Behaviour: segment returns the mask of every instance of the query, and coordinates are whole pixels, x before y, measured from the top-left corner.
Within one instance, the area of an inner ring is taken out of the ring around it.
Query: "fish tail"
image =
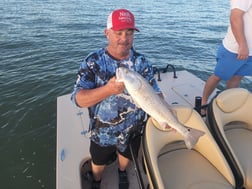
[[[200,137],[204,135],[205,133],[202,131],[196,129],[190,128],[188,128],[188,132],[189,131],[186,137],[185,138],[185,143],[188,149],[192,149],[198,141]]]

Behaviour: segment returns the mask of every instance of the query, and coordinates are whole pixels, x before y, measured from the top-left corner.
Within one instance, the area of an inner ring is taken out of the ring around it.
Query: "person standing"
[[[252,0],[231,0],[230,23],[226,34],[218,50],[217,55],[217,63],[214,72],[208,79],[204,87],[202,98],[202,105],[206,105],[208,103],[208,99],[211,94],[221,80],[226,81],[226,88],[234,88],[239,86],[241,79],[245,76],[252,76],[252,13]]]
[[[116,81],[115,73],[118,67],[123,66],[135,71],[139,73],[151,84],[153,88],[158,94],[162,94],[154,77],[153,68],[144,55],[137,52],[133,49],[133,41],[135,31],[139,31],[135,26],[135,19],[133,14],[128,9],[116,9],[108,16],[107,27],[104,31],[108,42],[107,46],[89,54],[84,60],[80,67],[77,80],[72,95],[72,100],[74,104],[80,107],[87,107],[89,111],[90,121],[89,129],[90,143],[90,152],[92,160],[91,162],[93,178],[92,189],[100,188],[102,174],[106,165],[117,155],[119,164],[118,172],[119,178],[119,189],[128,189],[129,185],[126,169],[129,163],[132,158],[128,144],[132,135],[136,135],[142,131],[146,120],[146,113],[135,105],[132,98],[126,91],[123,83]],[[136,155],[139,150],[141,138],[139,136],[132,144],[134,152]]]

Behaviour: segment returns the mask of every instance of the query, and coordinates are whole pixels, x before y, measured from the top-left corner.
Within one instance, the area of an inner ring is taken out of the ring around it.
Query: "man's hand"
[[[108,81],[107,86],[111,91],[112,94],[119,94],[123,92],[125,87],[123,82],[121,82],[117,81],[115,76],[113,77]]]

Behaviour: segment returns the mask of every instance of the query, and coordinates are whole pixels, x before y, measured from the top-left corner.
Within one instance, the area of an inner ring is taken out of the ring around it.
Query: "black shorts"
[[[109,162],[113,161],[114,157],[115,157],[117,152],[123,156],[131,160],[132,160],[132,158],[129,146],[126,148],[124,152],[121,152],[114,146],[103,147],[91,141],[90,146],[90,152],[92,160],[96,165],[104,165],[109,164]],[[133,152],[137,157],[139,149],[140,148],[141,138],[140,136],[139,136],[130,141],[132,142],[132,146]]]

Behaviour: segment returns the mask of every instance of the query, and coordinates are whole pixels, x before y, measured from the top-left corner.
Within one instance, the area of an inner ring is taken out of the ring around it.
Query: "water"
[[[215,65],[215,58],[216,50],[222,39],[227,29],[229,12],[229,1],[202,0],[196,0],[189,2],[185,0],[177,1],[168,1],[140,0],[136,2],[132,0],[117,1],[75,0],[1,0],[0,5],[0,83],[1,87],[0,94],[0,166],[0,174],[1,188],[10,189],[28,188],[35,189],[42,188],[55,189],[56,135],[56,98],[60,96],[71,92],[76,76],[76,72],[83,57],[93,50],[106,45],[106,39],[103,32],[108,14],[115,8],[125,7],[135,13],[137,26],[141,31],[135,35],[135,49],[145,54],[154,65],[161,66],[170,63],[175,65],[178,70],[185,69],[192,72],[205,81],[211,73]],[[242,87],[252,90],[251,83],[252,79],[248,77],[243,80]],[[223,83],[218,87],[223,88]]]

